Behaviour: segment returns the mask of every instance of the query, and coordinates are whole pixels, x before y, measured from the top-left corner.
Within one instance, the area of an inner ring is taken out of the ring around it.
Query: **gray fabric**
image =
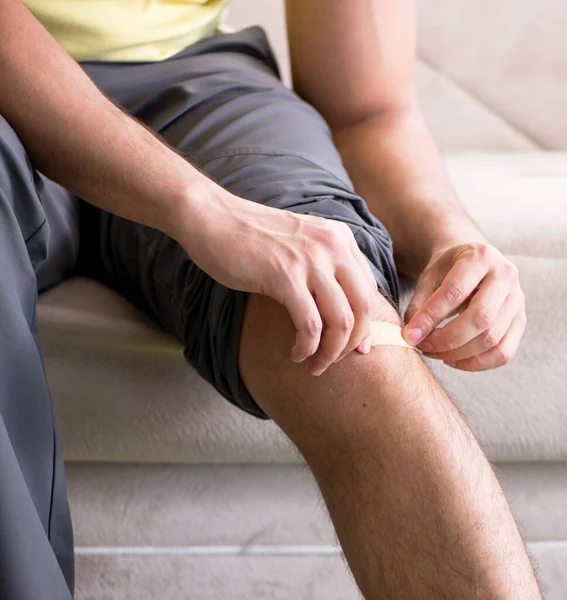
[[[235,194],[272,207],[344,221],[350,226],[361,249],[368,258],[380,289],[395,302],[398,298],[398,286],[390,238],[380,223],[371,215],[362,199],[354,193],[326,124],[317,112],[284,86],[277,77],[277,69],[263,31],[256,27],[234,34],[213,37],[192,47],[165,63],[121,65],[100,63],[83,65],[99,87],[162,135],[171,144],[190,157],[219,183]],[[228,289],[215,281],[191,262],[179,244],[162,233],[109,214],[103,214],[101,221],[101,253],[103,269],[109,283],[149,312],[168,330],[184,343],[186,357],[192,366],[224,396],[241,408],[259,417],[266,417],[245,388],[238,371],[238,353],[241,324],[248,294]]]
[[[61,279],[69,262],[73,262],[72,246],[54,254],[49,267],[43,266],[50,246],[50,229],[42,203],[47,187],[43,178],[32,170],[23,147],[6,121],[0,117],[0,272],[2,276],[0,293],[0,598],[12,600],[36,600],[40,598],[66,599],[71,597],[73,582],[72,534],[65,489],[62,458],[36,333],[37,272],[42,269],[44,281],[53,283]],[[58,239],[58,222],[55,218],[51,232]],[[55,196],[64,197],[65,193],[50,186]],[[74,202],[67,193],[70,207]]]

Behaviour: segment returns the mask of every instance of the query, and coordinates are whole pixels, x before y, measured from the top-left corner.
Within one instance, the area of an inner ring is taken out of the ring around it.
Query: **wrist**
[[[437,255],[451,248],[468,243],[473,244],[485,244],[489,243],[485,236],[467,214],[463,213],[462,215],[452,215],[448,217],[439,217],[431,220],[436,226],[425,230],[421,240],[413,244],[402,254],[395,256],[400,271],[413,278],[417,278],[434,258]]]
[[[178,189],[172,192],[172,196],[166,204],[168,208],[162,216],[164,224],[159,228],[182,245],[188,252],[206,238],[211,227],[223,211],[230,193],[207,177],[199,173],[197,177],[192,177],[190,181],[185,183]]]
[[[439,234],[432,242],[428,255],[428,263],[435,255],[452,248],[465,244],[485,244],[489,243],[485,235],[473,223],[462,223],[461,226],[451,226],[439,232]]]

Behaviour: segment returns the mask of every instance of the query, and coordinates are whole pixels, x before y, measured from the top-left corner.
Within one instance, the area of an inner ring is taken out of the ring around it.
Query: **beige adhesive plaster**
[[[405,341],[402,335],[402,329],[400,326],[386,322],[375,321],[371,323],[371,346],[382,345],[401,346],[413,349],[417,349]]]

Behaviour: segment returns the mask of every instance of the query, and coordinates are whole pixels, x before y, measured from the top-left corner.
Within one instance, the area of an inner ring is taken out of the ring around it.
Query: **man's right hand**
[[[196,264],[218,281],[230,288],[269,295],[287,308],[297,329],[297,338],[291,359],[300,362],[315,354],[309,367],[312,373],[320,374],[334,361],[355,349],[364,352],[369,343],[371,310],[377,291],[369,266],[346,225],[321,218],[300,215],[259,205],[234,196],[213,183],[161,140],[110,102],[19,0],[0,0],[0,84],[10,93],[0,94],[0,113],[12,127],[22,142],[36,169],[92,204],[110,212],[166,232],[182,244]]]
[[[218,188],[215,200],[202,205],[198,231],[190,227],[176,231],[175,236],[185,248],[193,261],[217,281],[232,289],[267,295],[286,307],[297,330],[296,342],[291,354],[293,362],[301,362],[314,355],[310,365],[312,375],[319,375],[338,359],[356,349],[364,354],[370,350],[370,327],[373,304],[377,293],[376,282],[366,259],[358,247],[350,228],[343,223],[315,216],[302,215],[257,204],[237,197]]]

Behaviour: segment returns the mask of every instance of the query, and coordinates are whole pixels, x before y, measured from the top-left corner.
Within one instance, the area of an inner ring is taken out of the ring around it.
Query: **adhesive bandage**
[[[413,346],[412,346],[405,341],[401,333],[402,329],[400,326],[391,323],[378,321],[371,322],[371,346],[381,345],[400,346],[418,350]]]

